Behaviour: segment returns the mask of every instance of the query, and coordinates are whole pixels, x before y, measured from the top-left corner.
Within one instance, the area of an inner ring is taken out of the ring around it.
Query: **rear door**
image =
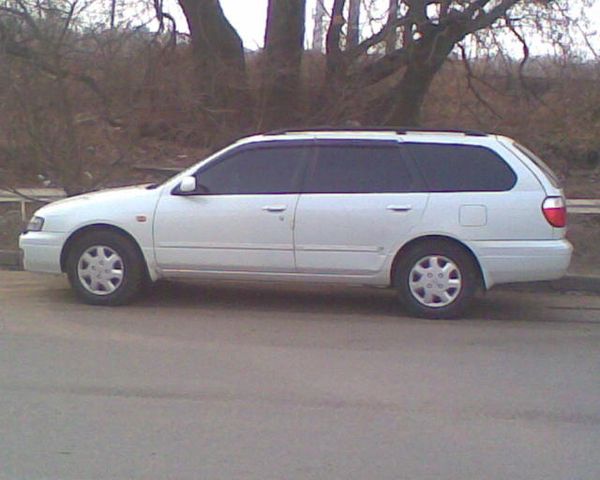
[[[296,265],[298,272],[347,275],[373,275],[382,270],[389,255],[394,253],[395,246],[410,236],[412,231],[419,223],[427,202],[428,194],[419,192],[423,187],[409,158],[402,154],[396,141],[376,141],[316,140],[317,155],[309,170],[304,188],[297,207],[295,226]]]

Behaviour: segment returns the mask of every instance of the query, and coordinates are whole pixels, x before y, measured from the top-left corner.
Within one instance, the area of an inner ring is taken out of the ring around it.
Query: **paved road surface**
[[[76,302],[61,278],[0,271],[0,479],[67,479],[278,479],[490,479],[596,480],[600,477],[600,297],[493,292],[480,301],[470,317],[460,321],[427,321],[405,318],[389,292],[369,289],[297,288],[235,284],[223,285],[166,286],[135,306],[114,309],[87,307]]]

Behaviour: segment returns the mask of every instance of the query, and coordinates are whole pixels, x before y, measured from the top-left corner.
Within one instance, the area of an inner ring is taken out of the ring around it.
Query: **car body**
[[[145,279],[186,278],[320,282],[397,287],[410,312],[425,317],[450,317],[460,315],[478,288],[490,289],[495,284],[557,279],[566,273],[573,249],[565,237],[566,210],[563,192],[551,171],[533,154],[509,138],[475,132],[391,130],[333,130],[279,131],[244,138],[159,185],[137,186],[90,193],[52,203],[37,210],[29,229],[19,237],[27,271],[68,274],[72,285],[83,300],[98,304],[116,304],[129,302]]]

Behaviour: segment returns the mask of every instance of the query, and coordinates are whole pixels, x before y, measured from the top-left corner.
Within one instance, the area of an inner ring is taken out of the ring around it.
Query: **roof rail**
[[[369,132],[385,132],[396,133],[396,127],[374,127],[352,126],[347,127],[333,126],[315,126],[317,127],[295,128],[286,128],[278,129],[263,133],[263,135],[271,136],[272,135],[279,135],[293,133],[327,132],[362,132],[360,131]]]
[[[483,137],[488,136],[488,133],[481,131],[477,130],[465,129],[446,129],[428,128],[411,127],[407,128],[398,128],[395,133],[402,134],[406,134],[415,132],[417,133],[421,132],[426,133],[452,133],[463,134],[467,136],[472,136]]]
[[[316,126],[318,127],[296,128],[286,128],[278,129],[266,132],[262,135],[269,136],[298,133],[325,132],[387,132],[402,135],[414,132],[433,133],[454,133],[463,134],[467,136],[487,136],[488,134],[482,131],[466,129],[452,129],[417,127],[387,127],[377,126],[373,127],[365,126],[351,126],[347,127],[339,126]]]

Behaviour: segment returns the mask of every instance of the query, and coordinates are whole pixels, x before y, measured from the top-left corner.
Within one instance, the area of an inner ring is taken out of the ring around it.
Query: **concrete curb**
[[[20,251],[8,250],[0,250],[0,269],[21,270],[22,268],[22,255]]]
[[[547,292],[586,292],[600,294],[600,276],[590,275],[581,275],[569,274],[561,279],[553,281],[534,282],[500,285],[493,288],[498,289],[516,291]],[[20,251],[8,250],[0,250],[0,269],[9,270],[22,270],[22,255]]]
[[[568,275],[561,281],[553,282],[560,285],[563,290],[578,291],[582,291],[600,294],[600,276],[578,275]]]
[[[516,291],[541,292],[555,293],[582,292],[591,293],[600,295],[600,276],[588,275],[581,275],[569,274],[561,279],[552,281],[529,282],[523,283],[506,284],[495,287],[493,289]]]

